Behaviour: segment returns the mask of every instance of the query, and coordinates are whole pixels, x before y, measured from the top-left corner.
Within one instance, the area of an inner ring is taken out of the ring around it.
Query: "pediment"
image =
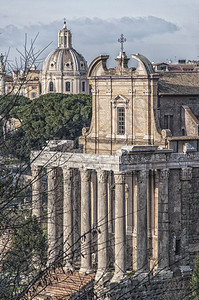
[[[111,102],[115,104],[120,103],[128,104],[129,103],[129,99],[122,95],[118,94],[118,95],[111,99]]]

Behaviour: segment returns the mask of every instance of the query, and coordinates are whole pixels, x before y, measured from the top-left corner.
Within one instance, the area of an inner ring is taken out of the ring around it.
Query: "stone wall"
[[[120,300],[118,299],[125,300],[123,299],[134,300],[145,300],[143,299],[150,300],[186,300],[191,299],[190,281],[191,277],[190,275],[185,277],[180,276],[169,279],[159,279],[156,277],[141,281],[135,280],[137,279],[129,280],[128,284],[125,283],[121,284],[110,284],[109,291],[106,296],[108,298],[102,298],[100,299]]]

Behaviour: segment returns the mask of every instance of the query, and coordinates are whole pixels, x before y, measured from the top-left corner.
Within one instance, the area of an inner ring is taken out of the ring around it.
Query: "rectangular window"
[[[70,82],[66,82],[66,92],[69,92],[70,90]]]
[[[118,107],[117,110],[117,134],[120,135],[124,135],[125,133],[125,108],[123,107]]]
[[[82,85],[82,92],[85,92],[85,82],[83,80]]]

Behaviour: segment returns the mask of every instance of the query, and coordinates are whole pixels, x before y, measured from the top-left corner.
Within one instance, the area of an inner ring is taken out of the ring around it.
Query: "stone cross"
[[[125,39],[123,34],[121,34],[120,38],[118,40],[119,43],[121,43],[121,52],[125,51],[124,50],[124,46],[123,48],[124,42],[126,42],[126,37]]]

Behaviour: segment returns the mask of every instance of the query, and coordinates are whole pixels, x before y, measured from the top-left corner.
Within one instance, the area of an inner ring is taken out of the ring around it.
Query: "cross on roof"
[[[121,52],[125,51],[124,50],[124,46],[123,48],[124,42],[126,42],[126,37],[125,39],[123,34],[121,34],[120,38],[118,40],[119,43],[121,43]]]

